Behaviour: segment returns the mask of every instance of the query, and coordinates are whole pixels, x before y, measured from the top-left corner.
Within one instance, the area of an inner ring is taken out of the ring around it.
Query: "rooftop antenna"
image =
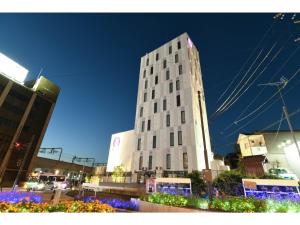
[[[43,68],[41,68],[37,76],[37,81],[40,77],[42,72],[43,72]]]
[[[284,77],[281,77],[279,82],[267,83],[263,84],[259,84],[259,86],[276,86],[278,90],[278,92],[282,101],[283,107],[283,111],[289,127],[290,131],[291,134],[295,145],[298,151],[299,157],[300,155],[300,150],[295,136],[294,132],[289,116],[286,104],[283,98],[282,91],[286,86],[288,84],[289,80],[283,76]],[[300,71],[298,70],[296,74]]]

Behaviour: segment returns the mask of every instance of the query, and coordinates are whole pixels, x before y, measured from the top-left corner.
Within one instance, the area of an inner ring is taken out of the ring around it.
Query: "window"
[[[155,85],[158,84],[158,76],[155,76]]]
[[[176,90],[180,90],[180,80],[176,80]]]
[[[171,81],[169,84],[169,93],[172,93],[173,91],[173,83]]]
[[[143,162],[143,156],[140,156],[139,161],[139,170],[142,170]]]
[[[155,90],[152,90],[152,99],[156,98],[155,97]]]
[[[183,72],[182,67],[182,65],[179,65],[178,67],[179,73],[180,76]]]
[[[148,132],[151,128],[151,120],[148,120],[147,127]]]
[[[177,95],[176,100],[177,106],[180,106],[181,105],[180,96],[181,95]]]
[[[144,93],[144,102],[148,101],[147,100],[147,93]]]
[[[183,169],[188,169],[188,156],[186,152],[184,153],[183,154]]]
[[[169,46],[169,54],[172,54],[172,46]]]
[[[167,100],[165,98],[163,101],[163,110],[164,112],[167,108]]]
[[[181,123],[184,124],[185,122],[185,111],[181,111]]]
[[[142,132],[144,132],[145,121],[142,121],[141,133]]]
[[[166,156],[166,167],[167,169],[171,169],[171,156],[172,155],[168,154]]]
[[[146,66],[150,65],[149,64],[149,58],[147,58],[146,62]]]
[[[171,132],[170,135],[170,146],[174,146],[174,132]]]
[[[177,43],[177,48],[180,49],[181,49],[181,42],[179,40]]]
[[[143,107],[141,107],[140,110],[140,117],[144,116],[143,115]]]
[[[178,145],[182,145],[182,131],[178,131]]]
[[[169,127],[170,125],[170,114],[167,114],[166,117],[166,126]]]
[[[153,73],[153,66],[151,66],[150,71],[151,76]]]
[[[157,53],[156,56],[156,61],[160,60],[159,59],[159,53]]]
[[[156,148],[156,136],[153,136],[153,140],[152,145],[153,148]]]
[[[143,74],[143,78],[147,77],[146,76],[146,70],[144,70]]]
[[[176,52],[175,57],[175,63],[178,63],[178,54]]]
[[[157,113],[157,103],[155,101],[154,106],[154,113]]]
[[[168,69],[166,72],[166,80],[169,80],[170,76],[170,71]]]
[[[141,138],[138,138],[137,150],[140,150],[141,148]]]
[[[144,88],[147,89],[148,85],[148,80],[146,80],[145,83]]]
[[[163,62],[163,68],[166,68],[167,66],[167,61],[165,59]]]
[[[152,170],[152,155],[150,155],[149,158],[148,165],[148,169],[151,170]]]

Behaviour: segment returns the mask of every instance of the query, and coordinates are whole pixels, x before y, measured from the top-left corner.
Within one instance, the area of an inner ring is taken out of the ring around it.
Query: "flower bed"
[[[40,203],[42,202],[42,197],[39,195],[35,193],[29,192],[0,192],[0,202],[14,203],[18,203],[23,201],[27,202]]]
[[[107,204],[114,208],[120,209],[124,209],[129,210],[136,211],[138,210],[138,206],[136,201],[132,200],[127,201],[115,198],[111,199],[101,198],[97,198],[89,196],[89,197],[82,198],[84,202],[91,202],[96,200],[101,202],[102,203]]]
[[[189,208],[208,209],[213,211],[234,212],[252,213],[255,212],[300,212],[300,201],[281,200],[281,201],[274,199],[261,199],[241,197],[233,197],[215,198],[209,203],[208,199],[187,197],[166,194],[158,193],[153,193],[155,194],[144,196],[140,199],[147,202],[170,206]]]
[[[98,201],[95,201],[87,203],[80,201],[70,201],[68,202],[62,202],[56,205],[51,205],[47,203],[42,203],[22,202],[16,203],[0,202],[0,212],[66,212],[71,213],[92,212],[99,212],[104,213],[115,212],[114,208],[106,204],[103,204]]]

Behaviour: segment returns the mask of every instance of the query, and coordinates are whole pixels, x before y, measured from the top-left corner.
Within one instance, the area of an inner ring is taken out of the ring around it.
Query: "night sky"
[[[262,129],[273,122],[280,119],[282,114],[282,105],[280,101],[275,102],[270,108],[263,112],[276,98],[273,99],[250,117],[235,125],[230,126],[238,115],[244,110],[263,87],[257,84],[267,83],[274,74],[272,81],[278,81],[281,76],[291,77],[299,67],[300,49],[279,72],[279,69],[297,47],[293,40],[298,36],[296,26],[289,18],[293,15],[288,15],[280,22],[275,24],[252,58],[231,87],[235,87],[261,50],[261,57],[258,61],[258,65],[274,44],[271,53],[254,75],[256,77],[278,50],[283,47],[280,53],[254,82],[239,100],[227,111],[216,117],[212,115],[230,93],[231,88],[218,103],[217,100],[237,74],[272,23],[274,14],[213,14],[209,13],[191,14],[180,14],[0,14],[0,51],[13,59],[30,71],[28,79],[35,79],[40,69],[43,68],[43,75],[61,87],[61,93],[42,145],[44,147],[64,147],[65,158],[75,155],[83,157],[95,157],[98,162],[107,162],[110,138],[113,133],[129,130],[134,128],[140,57],[153,50],[184,32],[188,33],[200,52],[200,61],[202,70],[213,151],[223,155],[232,151],[239,132],[249,132]],[[300,74],[282,91],[290,113],[299,108],[300,88]],[[275,87],[267,87],[252,105],[247,108],[244,115],[252,112],[275,92]],[[300,129],[300,113],[291,118],[294,128]],[[282,122],[281,129],[287,129],[286,122]],[[269,129],[278,130],[278,124]],[[251,121],[254,116],[259,116]]]

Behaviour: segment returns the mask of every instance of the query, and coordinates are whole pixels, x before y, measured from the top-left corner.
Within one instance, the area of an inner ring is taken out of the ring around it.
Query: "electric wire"
[[[266,37],[272,29],[274,25],[276,22],[276,20],[275,19],[263,36],[258,43],[254,49],[251,53],[247,60],[244,62],[241,68],[238,72],[225,90],[220,96],[217,101],[218,103],[227,92],[233,84],[238,77],[239,77],[241,72],[242,72],[244,68],[248,63],[250,60],[254,55],[258,49],[265,39]]]

